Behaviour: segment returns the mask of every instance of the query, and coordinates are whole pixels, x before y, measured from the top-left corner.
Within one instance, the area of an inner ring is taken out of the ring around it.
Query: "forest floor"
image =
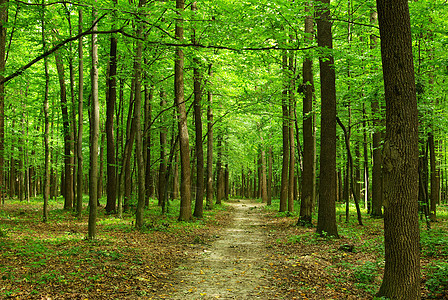
[[[156,202],[152,201],[145,217],[146,224],[142,230],[134,230],[132,213],[123,219],[107,216],[101,209],[98,220],[98,238],[94,241],[86,241],[87,215],[79,220],[71,213],[62,209],[62,201],[52,202],[49,221],[45,223],[40,222],[41,209],[38,201],[30,203],[11,201],[0,207],[0,298],[23,299],[372,299],[380,284],[384,260],[382,221],[364,217],[365,226],[356,225],[354,218],[350,223],[338,222],[340,239],[315,235],[314,228],[296,227],[297,215],[278,212],[275,203],[270,208],[253,200],[233,200],[206,212],[205,218],[191,222],[176,222],[176,203],[172,203],[171,212],[161,217]],[[447,210],[443,206],[437,222],[430,231],[422,227],[422,298],[448,299],[448,263]]]

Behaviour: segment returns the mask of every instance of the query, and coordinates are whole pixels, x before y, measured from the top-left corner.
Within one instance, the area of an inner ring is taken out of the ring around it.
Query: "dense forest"
[[[149,0],[129,1],[38,1],[0,0],[0,195],[3,209],[10,203],[39,203],[40,221],[49,223],[52,204],[59,203],[78,220],[88,216],[84,234],[88,240],[98,239],[98,217],[123,219],[132,215],[132,226],[141,231],[157,216],[176,212],[178,221],[198,221],[226,199],[258,199],[294,220],[296,226],[315,229],[319,236],[339,238],[338,223],[354,218],[360,227],[369,219],[384,219],[384,276],[378,295],[395,299],[420,299],[420,231],[445,222],[445,207],[448,201],[447,91],[448,69],[448,4],[441,1],[360,1],[356,0],[274,1],[153,1]],[[0,236],[7,236],[7,223],[0,228]]]

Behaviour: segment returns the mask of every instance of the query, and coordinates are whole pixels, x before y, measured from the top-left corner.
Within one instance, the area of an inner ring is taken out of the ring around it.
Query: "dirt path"
[[[263,223],[261,217],[262,204],[254,203],[249,200],[239,200],[239,202],[229,204],[234,207],[232,218],[229,225],[222,232],[212,245],[197,247],[195,253],[191,253],[193,258],[186,261],[180,266],[176,275],[180,283],[175,288],[176,292],[169,299],[268,299],[271,291],[265,288],[268,284],[266,277],[267,271],[266,267],[268,256],[266,250],[266,233],[262,230]]]

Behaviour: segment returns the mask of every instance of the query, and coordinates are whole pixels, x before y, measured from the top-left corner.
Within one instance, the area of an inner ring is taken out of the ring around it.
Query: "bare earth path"
[[[250,200],[239,200],[235,203],[228,203],[234,207],[229,226],[225,227],[217,239],[212,245],[201,247],[199,255],[193,255],[192,259],[187,260],[180,266],[176,275],[180,282],[175,288],[176,292],[169,299],[269,299],[270,290],[264,287],[269,286],[266,278],[267,272],[266,265],[269,258],[266,249],[266,234],[263,229],[264,225],[261,216],[261,209],[264,204],[254,203]]]

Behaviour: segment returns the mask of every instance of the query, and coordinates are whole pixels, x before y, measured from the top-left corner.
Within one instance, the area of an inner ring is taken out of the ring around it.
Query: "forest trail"
[[[176,292],[169,299],[267,299],[272,291],[265,288],[268,284],[266,267],[268,258],[266,247],[266,233],[263,229],[264,224],[261,216],[263,204],[244,199],[230,204],[233,208],[230,212],[232,216],[229,225],[223,229],[217,240],[207,247],[201,247],[201,253],[196,252],[195,256],[183,262],[175,275],[180,283],[175,288]]]

